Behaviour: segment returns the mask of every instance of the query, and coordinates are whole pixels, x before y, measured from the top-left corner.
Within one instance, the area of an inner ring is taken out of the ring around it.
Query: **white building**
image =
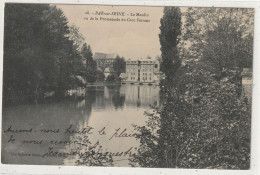
[[[160,78],[161,73],[160,72],[159,61],[157,61],[145,59],[146,60],[127,60],[126,63],[126,77],[124,80],[125,82],[134,83],[158,83]]]

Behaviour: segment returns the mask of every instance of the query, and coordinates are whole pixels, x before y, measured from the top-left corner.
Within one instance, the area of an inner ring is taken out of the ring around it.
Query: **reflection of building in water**
[[[138,106],[146,107],[152,105],[159,106],[160,102],[159,91],[159,87],[157,86],[147,86],[143,85],[143,86],[130,85],[128,86],[122,86],[122,91],[126,92],[125,103],[128,106],[135,106],[140,107]]]
[[[115,108],[116,109],[121,108],[125,105],[124,104],[125,99],[124,94],[120,93],[120,86],[98,86],[96,87],[92,87],[91,91],[88,92],[94,94],[95,94],[95,100],[92,105],[94,109],[107,109],[111,108],[111,109]]]
[[[106,86],[88,87],[87,94],[86,99],[85,97],[86,102],[86,106],[89,108],[95,108],[96,110],[113,109],[123,108],[126,104],[126,106],[141,107],[147,107],[151,105],[153,105],[158,106],[160,102],[159,95],[159,87],[157,86],[151,86],[145,85],[141,86],[133,85],[123,85],[119,86]]]

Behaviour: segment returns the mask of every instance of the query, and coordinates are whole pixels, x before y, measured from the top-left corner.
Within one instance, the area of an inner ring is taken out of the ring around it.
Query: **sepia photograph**
[[[254,31],[254,8],[228,7],[200,7],[120,5],[60,4],[4,3],[3,67],[2,102],[1,164],[113,167],[124,167],[190,169],[249,170],[251,166],[251,134]]]

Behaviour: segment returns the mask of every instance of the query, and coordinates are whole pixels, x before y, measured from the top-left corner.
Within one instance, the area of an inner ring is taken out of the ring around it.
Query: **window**
[[[155,64],[155,68],[158,68],[158,64]]]

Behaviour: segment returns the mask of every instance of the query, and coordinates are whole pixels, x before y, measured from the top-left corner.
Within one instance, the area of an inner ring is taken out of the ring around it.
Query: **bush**
[[[115,82],[116,79],[114,75],[109,75],[106,80],[108,82]]]

